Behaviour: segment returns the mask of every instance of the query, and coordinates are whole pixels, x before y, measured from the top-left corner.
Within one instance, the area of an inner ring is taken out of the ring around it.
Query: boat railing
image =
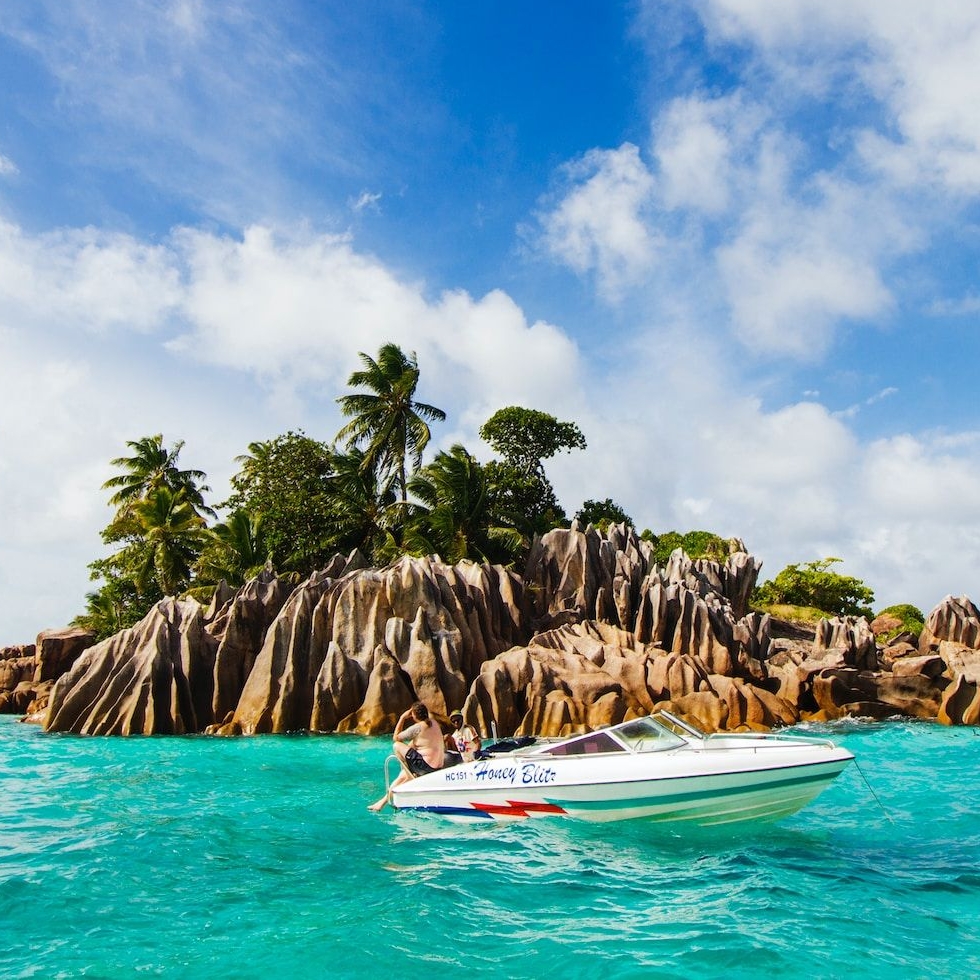
[[[390,766],[393,762],[396,766],[400,766],[398,756],[394,754],[391,754],[385,758],[384,769],[386,793],[390,792],[391,784],[393,780],[390,773]]]
[[[709,740],[769,741],[780,741],[784,743],[791,742],[812,745],[821,745],[831,748],[836,748],[836,744],[832,740],[818,736],[799,734],[792,732],[733,732],[721,731],[705,736]]]

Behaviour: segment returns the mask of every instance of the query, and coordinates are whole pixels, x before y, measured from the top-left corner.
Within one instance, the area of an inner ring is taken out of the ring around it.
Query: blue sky
[[[948,593],[976,595],[980,548],[980,424],[977,394],[980,234],[980,13],[972,3],[857,0],[708,0],[669,2],[208,3],[203,0],[8,0],[0,10],[0,439],[0,641],[22,642],[80,612],[108,510],[100,487],[126,440],[155,432],[186,441],[182,461],[207,471],[217,501],[248,442],[297,428],[329,440],[341,425],[334,400],[361,352],[391,340],[419,353],[422,397],[448,411],[434,449],[460,441],[487,458],[476,431],[496,408],[519,403],[579,422],[590,448],[555,460],[548,470],[569,513],[587,498],[611,496],[653,531],[705,528],[742,537],[771,576],[786,564],[834,555],[875,589],[879,605],[908,600],[929,609]]]

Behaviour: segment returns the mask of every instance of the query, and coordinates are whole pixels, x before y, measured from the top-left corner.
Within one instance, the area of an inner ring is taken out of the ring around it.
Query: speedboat
[[[482,750],[477,759],[408,780],[392,788],[391,801],[398,810],[440,814],[456,820],[510,820],[543,817],[564,817],[596,822],[641,819],[658,822],[681,821],[704,825],[776,820],[796,812],[826,788],[854,758],[850,752],[825,739],[791,734],[724,733],[707,734],[665,710],[610,727],[558,740],[508,739]]]

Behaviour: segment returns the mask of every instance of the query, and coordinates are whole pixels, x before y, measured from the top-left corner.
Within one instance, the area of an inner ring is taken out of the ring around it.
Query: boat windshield
[[[667,711],[657,711],[651,717],[659,724],[685,739],[692,738],[702,740],[706,737],[704,732],[678,717]]]
[[[598,731],[560,743],[545,750],[542,754],[557,756],[567,756],[584,755],[624,751],[623,746],[604,731]]]
[[[645,717],[633,720],[615,728],[615,735],[633,751],[640,753],[662,751],[686,744],[686,739],[652,718]]]

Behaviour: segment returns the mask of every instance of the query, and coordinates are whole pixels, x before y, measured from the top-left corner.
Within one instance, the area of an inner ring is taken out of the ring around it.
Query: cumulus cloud
[[[634,146],[589,154],[565,170],[569,184],[562,198],[541,218],[544,245],[553,256],[579,273],[596,273],[606,296],[618,296],[628,285],[648,288],[668,275],[670,292],[680,296],[696,281],[701,290],[701,266],[714,267],[716,284],[711,294],[727,308],[730,330],[748,349],[766,356],[813,360],[827,351],[842,320],[878,320],[892,309],[893,298],[881,271],[888,262],[920,242],[888,196],[835,172],[803,176],[801,145],[749,97],[739,94],[719,99],[697,94],[672,100],[654,121],[650,152],[657,169],[647,166]],[[694,297],[706,315],[705,296]]]
[[[884,312],[891,306],[891,296],[870,256],[862,260],[838,245],[836,237],[821,234],[820,221],[803,211],[792,216],[802,223],[789,223],[773,215],[760,214],[717,253],[718,267],[726,288],[735,332],[748,347],[770,355],[787,355],[813,361],[825,353],[841,318],[870,319]]]
[[[980,99],[980,79],[975,68],[980,59],[980,22],[975,5],[967,0],[946,0],[924,6],[914,0],[882,4],[874,0],[800,0],[792,4],[773,0],[707,0],[702,6],[709,29],[717,39],[748,42],[776,75],[779,84],[813,88],[814,79],[822,75],[825,83],[847,70],[884,108],[895,134],[867,127],[857,140],[866,161],[905,183],[925,181],[972,194],[980,191],[980,119],[972,109]]]
[[[174,254],[164,246],[146,244],[124,234],[103,232],[92,228],[66,229],[35,236],[25,235],[20,228],[0,218],[0,317],[9,322],[58,322],[96,330],[120,328],[148,331],[159,327],[179,301],[181,290]]]
[[[758,105],[754,105],[738,94],[717,98],[697,94],[678,98],[668,104],[654,125],[653,155],[659,168],[662,204],[667,209],[685,208],[711,216],[721,215],[732,206],[742,160],[753,154],[753,145],[764,124],[764,114]]]
[[[654,260],[657,238],[644,218],[653,188],[653,179],[635,144],[624,144],[616,150],[593,150],[564,168],[563,177],[569,188],[554,208],[541,214],[542,242],[545,249],[579,273],[595,273],[601,290],[609,297],[616,298],[623,286],[640,278]]]
[[[446,409],[450,419],[434,431],[437,448],[458,440],[479,451],[478,428],[491,412],[507,404],[524,404],[579,422],[590,448],[550,460],[548,468],[565,506],[572,512],[588,497],[617,499],[639,524],[659,531],[703,527],[743,537],[772,575],[787,563],[839,554],[848,572],[871,580],[885,601],[911,600],[927,606],[968,580],[980,559],[980,543],[954,529],[977,521],[980,480],[976,439],[897,439],[864,446],[844,420],[811,400],[770,409],[742,390],[737,367],[696,323],[677,321],[667,334],[645,322],[612,368],[586,362],[561,326],[531,321],[512,297],[497,289],[478,299],[459,289],[429,298],[422,284],[406,282],[348,238],[253,228],[237,237],[184,228],[153,247],[122,235],[93,239],[89,232],[34,236],[8,225],[4,261],[20,255],[19,277],[35,289],[0,307],[0,388],[18,411],[6,426],[0,476],[4,564],[0,609],[6,641],[26,640],[36,628],[61,624],[80,610],[88,583],[85,564],[102,553],[97,533],[109,516],[100,486],[126,440],[162,430],[168,440],[186,438],[185,463],[208,472],[218,501],[247,442],[298,427],[329,440],[341,424],[334,401],[360,349],[371,353],[389,339],[417,352],[423,370],[419,396]],[[130,315],[147,331],[138,347],[118,344],[118,330],[80,330],[65,316],[82,280],[92,283],[82,325],[117,323],[118,287],[86,271],[134,261],[136,255],[156,271],[145,290],[129,293]],[[41,283],[50,295],[28,320],[22,309]],[[269,392],[289,394],[278,406],[270,406]]]
[[[423,284],[403,282],[380,261],[357,251],[349,238],[327,235],[282,237],[265,228],[252,227],[240,238],[185,229],[173,236],[187,282],[181,309],[187,330],[167,345],[194,360],[250,372],[269,381],[287,380],[295,386],[327,385],[339,390],[356,361],[357,351],[372,353],[389,340],[416,351],[424,365],[425,386],[454,405],[493,406],[491,411],[535,387],[540,402],[573,401],[561,394],[576,385],[578,368],[576,348],[560,330],[544,322],[530,323],[511,298],[497,290],[478,300],[463,291],[449,291],[431,301],[426,298]]]

